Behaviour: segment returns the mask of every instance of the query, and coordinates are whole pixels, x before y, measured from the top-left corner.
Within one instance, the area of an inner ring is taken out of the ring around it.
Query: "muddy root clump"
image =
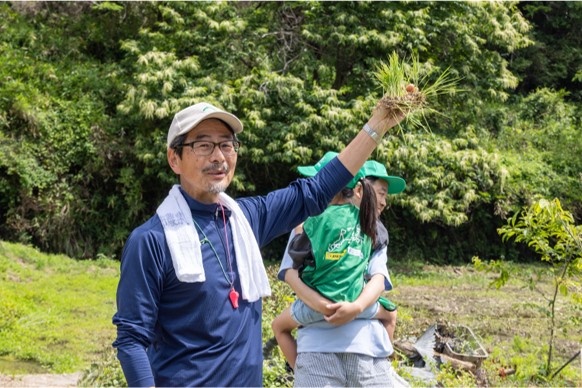
[[[399,96],[392,96],[386,95],[378,102],[378,106],[394,113],[396,115],[402,113],[406,115],[424,108],[426,104],[426,96],[422,93],[418,91],[414,91],[414,92]]]

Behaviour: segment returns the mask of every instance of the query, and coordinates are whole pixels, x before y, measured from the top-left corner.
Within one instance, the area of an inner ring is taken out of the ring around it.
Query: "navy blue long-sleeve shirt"
[[[206,282],[181,283],[176,276],[160,220],[157,214],[133,231],[125,245],[121,262],[121,276],[117,292],[117,312],[112,319],[117,328],[117,338],[113,345],[117,348],[120,362],[129,386],[262,386],[261,300],[251,303],[239,298],[239,308],[234,309],[228,297],[230,286],[223,272],[234,277],[234,287],[242,295],[229,220],[230,211],[226,211],[226,235],[220,206],[216,204],[202,204],[183,193],[196,221],[210,242],[201,246]],[[321,213],[335,195],[353,178],[337,158],[326,165],[313,179],[297,179],[286,188],[274,191],[265,196],[236,199],[252,229],[261,248],[277,237],[289,231],[308,217]],[[228,263],[228,256],[232,265],[232,275]],[[200,241],[204,238],[199,232]]]

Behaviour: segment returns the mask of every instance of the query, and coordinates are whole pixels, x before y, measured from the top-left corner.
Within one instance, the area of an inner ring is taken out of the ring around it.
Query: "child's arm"
[[[297,270],[291,268],[286,270],[285,275],[285,280],[296,294],[298,298],[311,308],[325,315],[333,314],[335,310],[328,308],[332,301],[324,297],[315,290],[305,284],[301,279]]]
[[[362,311],[376,302],[384,290],[384,276],[380,274],[375,274],[365,286],[360,295],[354,302],[346,302],[332,303],[326,307],[330,309],[335,310],[334,314],[325,317],[326,321],[335,325],[342,325],[355,319]]]

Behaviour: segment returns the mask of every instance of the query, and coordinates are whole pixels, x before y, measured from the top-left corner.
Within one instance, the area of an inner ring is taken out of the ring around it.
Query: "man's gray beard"
[[[221,165],[220,163],[215,163],[202,170],[204,171],[202,172],[219,171],[224,171],[226,175],[230,171],[229,166],[225,163]],[[228,183],[219,182],[221,183],[211,184],[208,190],[210,193],[217,194],[224,192],[228,186]]]
[[[214,184],[210,185],[209,190],[210,193],[217,194],[224,192],[226,189],[227,185],[223,183],[216,183],[218,184]]]

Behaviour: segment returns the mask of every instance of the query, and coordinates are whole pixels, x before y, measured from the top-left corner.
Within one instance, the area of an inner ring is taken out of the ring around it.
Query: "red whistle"
[[[232,288],[229,294],[229,297],[232,305],[235,309],[239,307],[238,303],[239,293],[233,288]]]

